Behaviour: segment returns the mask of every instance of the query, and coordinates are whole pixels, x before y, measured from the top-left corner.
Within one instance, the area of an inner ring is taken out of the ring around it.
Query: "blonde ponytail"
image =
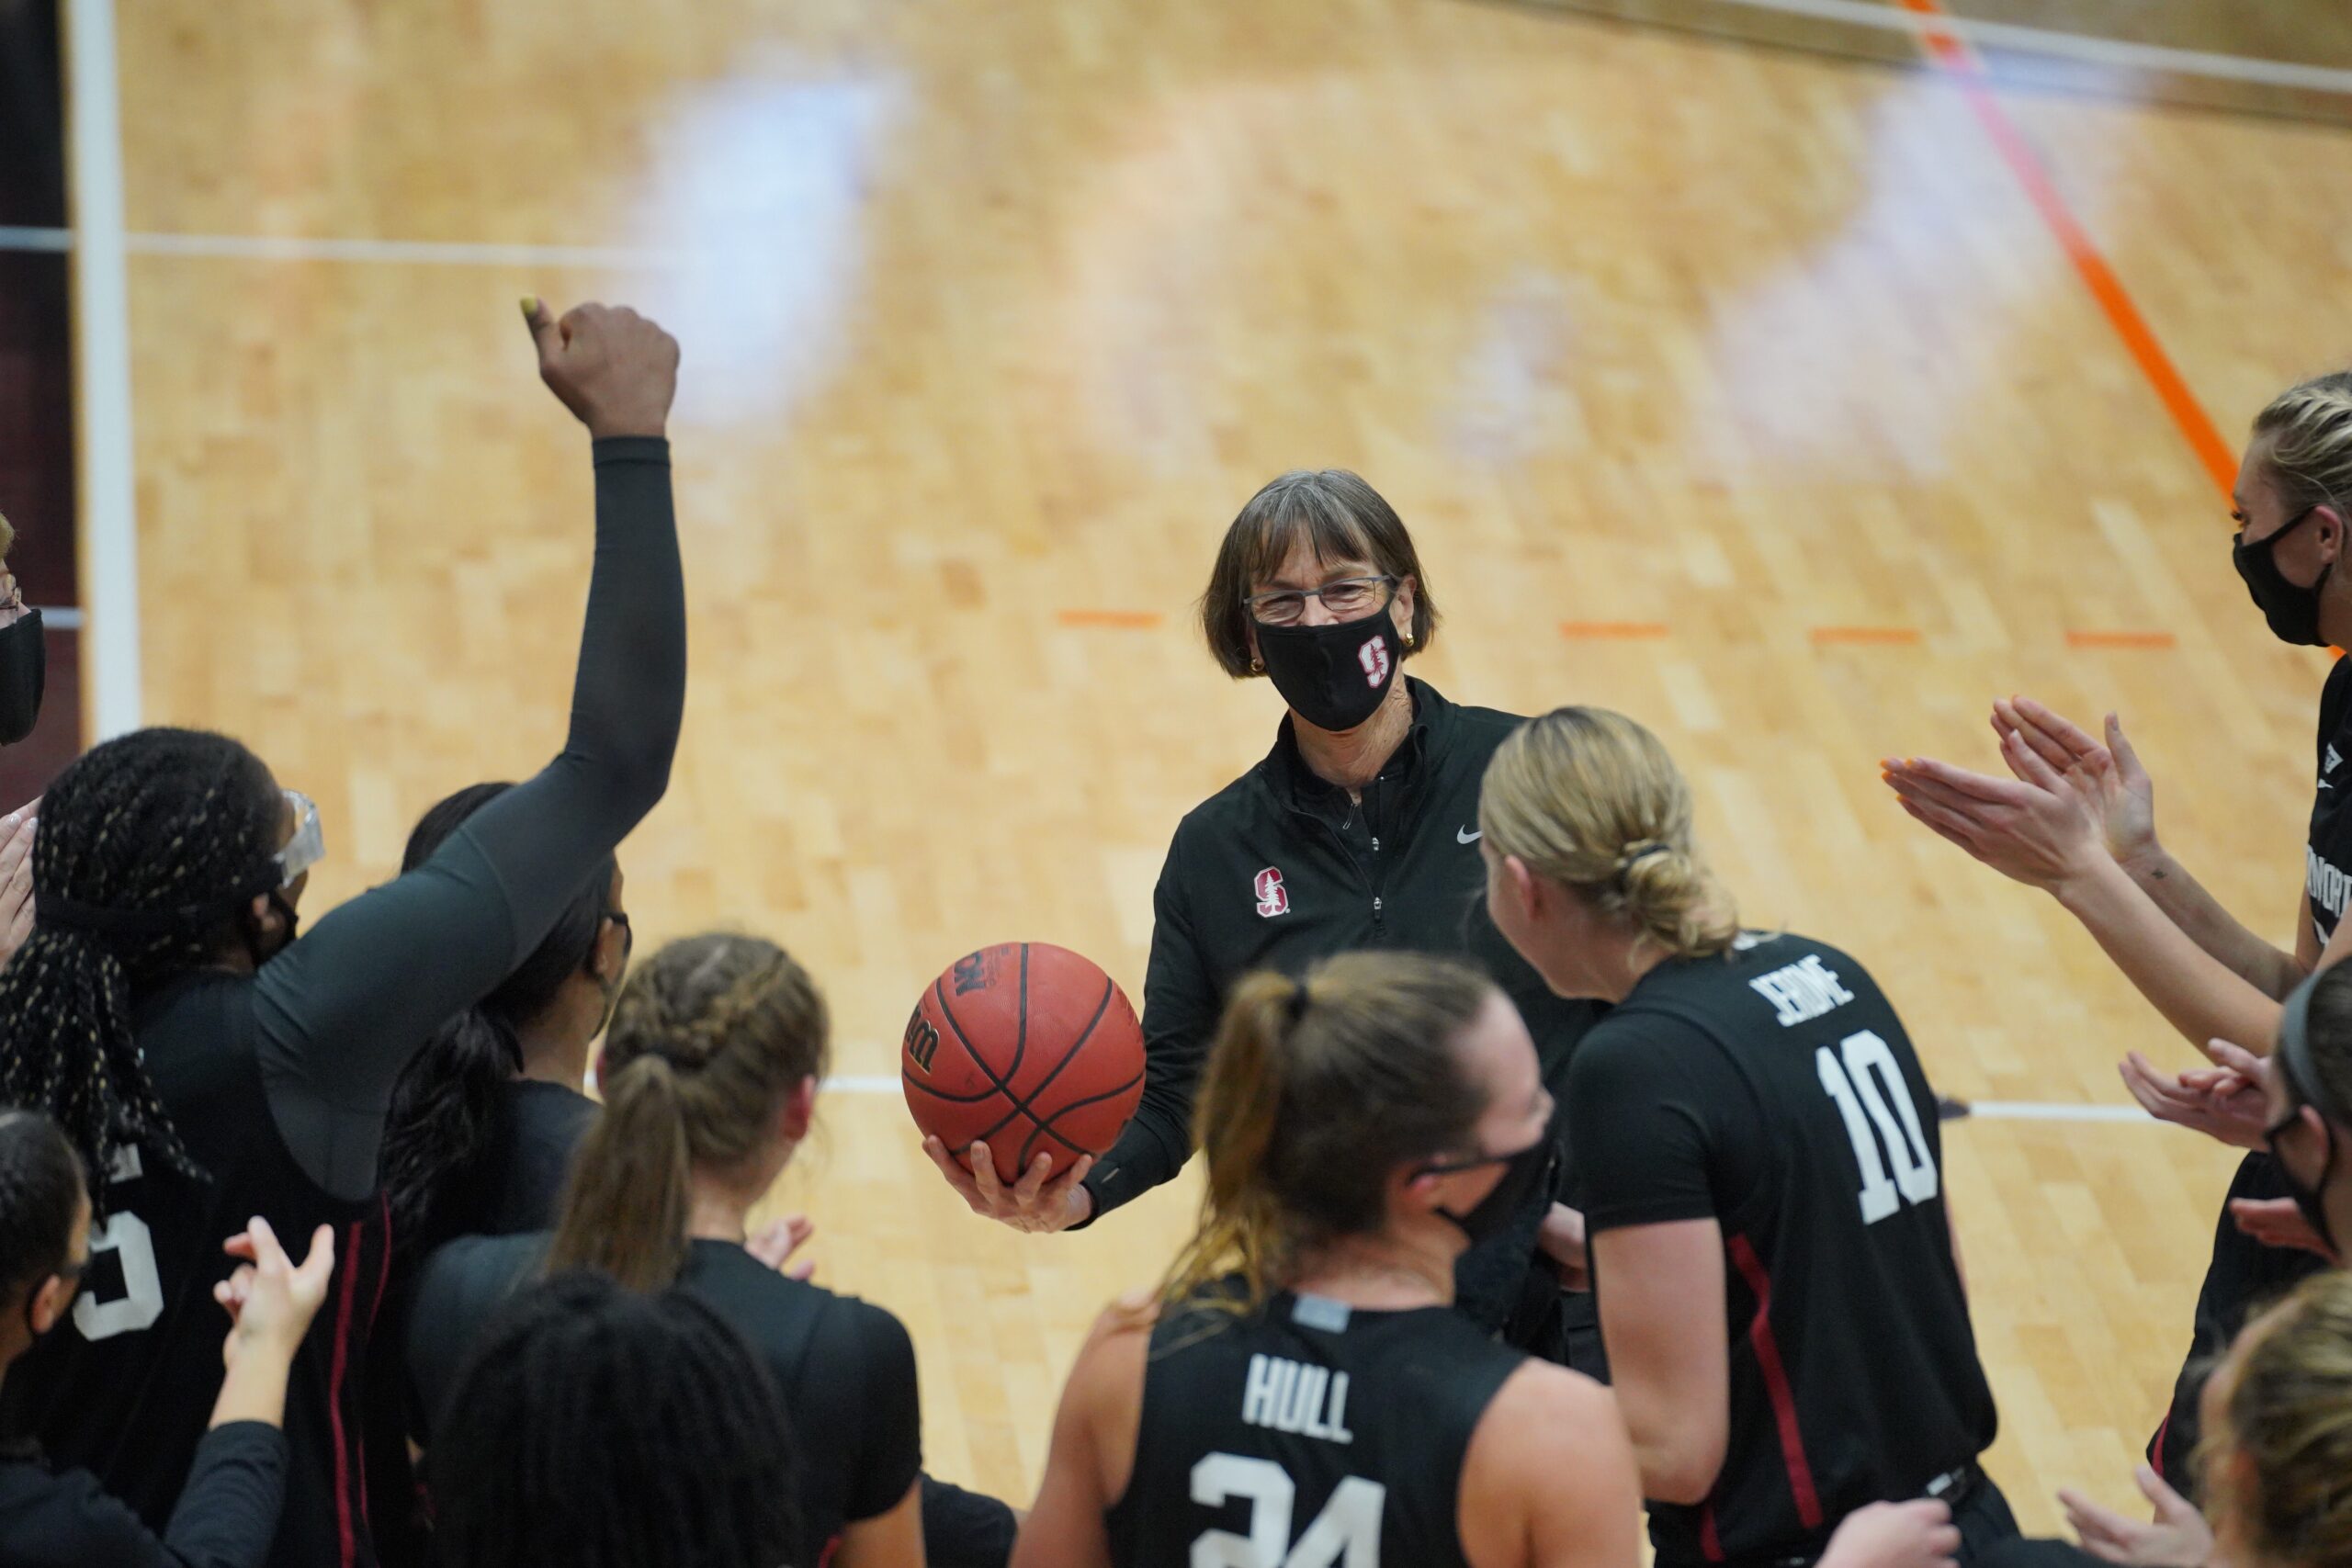
[[[829,1012],[810,976],[782,948],[756,937],[713,932],[672,942],[637,965],[616,1000],[602,1055],[605,1109],[576,1153],[548,1260],[549,1272],[580,1268],[601,1270],[634,1290],[659,1290],[674,1282],[688,1256],[687,1232],[696,1171],[726,1175],[750,1171],[774,1154],[777,1112],[801,1083],[824,1076],[830,1050]]]
[[[1522,724],[1498,748],[1485,774],[1479,813],[1481,829],[1495,853],[1519,858],[1534,874],[1570,888],[1674,956],[1692,958],[1728,950],[1738,931],[1735,902],[1697,855],[1691,835],[1692,807],[1687,784],[1657,736],[1623,715],[1594,707],[1565,707]]]
[[[1484,975],[1464,964],[1413,953],[1348,953],[1322,961],[1296,981],[1268,972],[1247,976],[1232,993],[1202,1079],[1193,1128],[1208,1172],[1200,1224],[1163,1284],[1163,1298],[1248,1312],[1288,1281],[1309,1254],[1340,1236],[1375,1232],[1385,1224],[1386,1182],[1398,1165],[1470,1150],[1486,1090],[1464,1073],[1453,1042],[1499,993]]]
[[[691,1154],[677,1075],[663,1057],[648,1055],[628,1063],[602,1085],[605,1107],[581,1143],[547,1265],[550,1274],[583,1268],[604,1272],[632,1291],[659,1291],[673,1284],[685,1261],[692,1189]]]

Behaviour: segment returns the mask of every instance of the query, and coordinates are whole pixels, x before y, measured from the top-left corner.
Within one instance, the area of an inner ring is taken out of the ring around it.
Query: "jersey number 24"
[[[1939,1177],[1923,1133],[1919,1113],[1887,1042],[1872,1031],[1863,1031],[1846,1037],[1836,1049],[1823,1045],[1815,1054],[1821,1085],[1836,1104],[1854,1150],[1862,1182],[1859,1197],[1862,1221],[1867,1226],[1895,1213],[1904,1201],[1920,1204],[1938,1195]],[[1889,1159],[1880,1156],[1881,1137]]]
[[[1290,1541],[1296,1487],[1280,1465],[1265,1459],[1218,1452],[1201,1459],[1191,1472],[1191,1494],[1193,1503],[1217,1508],[1237,1498],[1251,1504],[1248,1535],[1213,1529],[1194,1538],[1190,1553],[1190,1568],[1379,1568],[1381,1529],[1385,1495],[1384,1484],[1357,1477],[1345,1477],[1295,1545]]]

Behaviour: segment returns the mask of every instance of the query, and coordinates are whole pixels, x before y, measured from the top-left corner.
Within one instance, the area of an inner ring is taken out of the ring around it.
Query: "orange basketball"
[[[922,993],[906,1027],[901,1060],[903,1088],[913,1119],[925,1134],[937,1135],[968,1169],[970,1144],[986,1141],[1001,1180],[1014,1182],[1040,1153],[1050,1154],[1057,1177],[1083,1155],[1109,1151],[1139,1101],[1145,1067],[1141,1029],[1127,998],[1100,967],[1080,954],[1052,944],[1022,942],[993,945],[958,959]]]

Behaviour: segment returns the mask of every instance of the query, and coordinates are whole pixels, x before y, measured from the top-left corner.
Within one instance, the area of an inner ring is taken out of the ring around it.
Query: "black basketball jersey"
[[[2322,947],[2331,939],[2352,897],[2352,815],[2346,811],[2345,791],[2352,786],[2352,775],[2344,765],[2352,755],[2352,660],[2339,660],[2332,668],[2324,686],[2316,741],[2316,792],[2310,820],[2306,852],[2306,882],[2310,916]]]
[[[1724,1463],[1710,1495],[1697,1507],[1651,1504],[1652,1536],[1661,1562],[1779,1559],[1815,1552],[1842,1516],[1872,1501],[1917,1496],[1934,1480],[1969,1463],[1992,1441],[1996,1422],[1948,1234],[1935,1100],[1901,1021],[1870,976],[1852,957],[1803,937],[1748,935],[1727,955],[1661,964],[1587,1038],[1571,1070],[1568,1104],[1576,1186],[1593,1232],[1713,1216],[1723,1229],[1731,1422]],[[1607,1277],[1596,1280],[1604,1330],[1611,1306]]]
[[[285,1501],[270,1562],[298,1568],[371,1563],[363,1474],[361,1370],[387,1268],[379,1199],[356,1204],[335,1201],[311,1182],[282,1142],[269,1108],[252,1033],[252,977],[205,972],[173,983],[142,1009],[135,1024],[150,1074],[185,1145],[208,1179],[188,1179],[145,1148],[126,1150],[107,1177],[108,1219],[91,1235],[90,1266],[68,1319],[10,1369],[5,1385],[5,1429],[36,1437],[53,1463],[86,1468],[159,1533],[166,1528],[222,1382],[221,1347],[230,1323],[210,1291],[237,1266],[220,1248],[254,1214],[265,1215],[298,1261],[317,1224],[334,1226],[337,1248],[334,1280],[290,1371],[284,1424],[288,1451]]]
[[[1186,1568],[1202,1561],[1259,1568],[1467,1568],[1455,1527],[1461,1472],[1469,1440],[1493,1395],[1526,1357],[1496,1343],[1452,1308],[1374,1313],[1322,1298],[1279,1293],[1248,1317],[1201,1306],[1166,1313],[1152,1333],[1131,1482],[1105,1517],[1117,1568]]]
[[[789,1421],[802,1446],[797,1463],[803,1541],[796,1562],[827,1562],[844,1526],[881,1516],[902,1502],[921,1472],[920,1401],[914,1354],[909,1334],[889,1311],[788,1277],[762,1263],[739,1244],[695,1238],[677,1282],[735,1327],[773,1374]],[[508,1297],[541,1273],[552,1237],[542,1234],[460,1239],[435,1252],[419,1276],[403,1357],[427,1430],[446,1419],[473,1345]]]

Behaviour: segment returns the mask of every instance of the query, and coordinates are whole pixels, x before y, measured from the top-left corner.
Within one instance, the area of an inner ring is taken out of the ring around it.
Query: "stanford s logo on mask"
[[[1358,651],[1357,661],[1364,671],[1368,686],[1376,690],[1384,684],[1390,671],[1391,663],[1385,638],[1376,637],[1363,644]]]
[[[1272,918],[1288,912],[1290,904],[1281,871],[1270,866],[1257,874],[1253,885],[1257,900],[1256,910],[1262,918]]]

